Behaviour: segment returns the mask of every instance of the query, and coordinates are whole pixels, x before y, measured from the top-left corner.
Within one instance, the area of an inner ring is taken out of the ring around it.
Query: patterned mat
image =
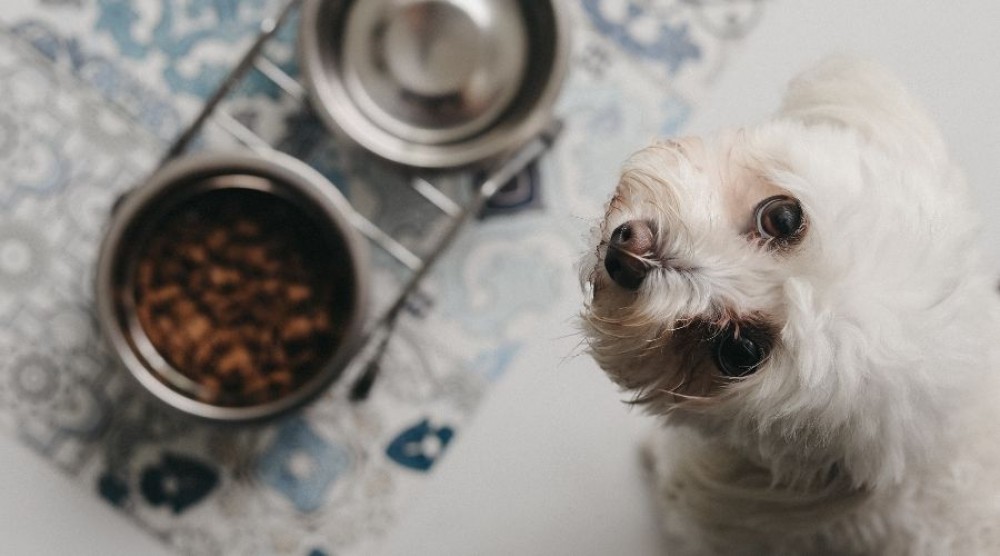
[[[572,263],[583,248],[588,223],[606,199],[621,159],[650,139],[680,131],[730,52],[760,17],[764,6],[755,0],[575,0],[570,3],[576,33],[569,80],[557,111],[568,124],[559,144],[492,207],[491,216],[464,231],[406,313],[387,352],[383,374],[368,400],[352,405],[340,383],[305,410],[262,428],[219,428],[184,420],[150,402],[114,363],[99,339],[92,307],[92,275],[97,246],[114,199],[149,174],[169,142],[190,120],[259,30],[259,22],[281,8],[276,0],[187,0],[159,3],[122,0],[0,1],[0,183],[0,430],[19,437],[41,456],[177,550],[193,554],[370,554],[426,483],[428,472],[469,422],[483,396],[527,343],[545,335],[549,325],[572,317],[552,312],[579,291]],[[439,222],[398,187],[405,177],[326,137],[312,113],[258,75],[250,75],[224,104],[227,114],[277,147],[309,161],[341,188],[359,210],[417,253],[425,252]],[[375,249],[375,307],[391,302],[402,277],[394,263]],[[268,46],[267,57],[292,75],[296,74],[294,20]],[[437,184],[457,198],[467,194],[474,175],[450,175]],[[233,147],[235,142],[219,129],[209,128],[200,140],[201,148]]]

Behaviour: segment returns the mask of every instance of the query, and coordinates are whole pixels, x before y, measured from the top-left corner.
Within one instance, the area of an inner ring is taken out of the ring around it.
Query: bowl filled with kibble
[[[98,320],[110,348],[131,374],[155,397],[182,412],[215,421],[238,422],[263,420],[299,407],[322,392],[340,374],[361,341],[367,297],[367,253],[349,220],[350,206],[335,187],[307,164],[278,153],[262,155],[217,153],[184,157],[165,166],[143,185],[125,195],[116,206],[99,254],[96,282]]]

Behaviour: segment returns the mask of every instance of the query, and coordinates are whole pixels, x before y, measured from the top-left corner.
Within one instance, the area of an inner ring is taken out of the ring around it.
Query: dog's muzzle
[[[652,266],[645,257],[653,251],[655,235],[651,226],[645,222],[638,220],[632,220],[617,227],[613,232],[610,239],[604,261],[605,268],[610,277],[620,286],[626,289],[637,290]]]

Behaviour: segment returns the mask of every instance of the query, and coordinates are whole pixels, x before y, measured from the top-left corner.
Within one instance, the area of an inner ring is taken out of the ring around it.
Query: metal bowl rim
[[[533,98],[527,115],[515,123],[499,121],[486,130],[463,141],[438,145],[413,143],[399,138],[373,124],[353,103],[340,76],[335,79],[321,79],[325,74],[323,59],[319,52],[322,45],[316,27],[325,0],[305,0],[301,13],[298,44],[299,58],[306,87],[311,101],[321,119],[330,129],[341,132],[356,143],[380,157],[406,166],[433,169],[453,169],[480,163],[512,151],[539,133],[552,119],[551,113],[560,93],[568,71],[571,42],[571,25],[569,12],[560,0],[549,0],[554,26],[551,32],[555,36],[551,71],[538,95]],[[353,0],[342,0],[348,4]]]
[[[349,222],[350,206],[333,184],[307,164],[282,153],[254,154],[235,152],[210,152],[186,156],[169,163],[155,173],[142,185],[126,193],[114,211],[99,250],[95,287],[98,322],[105,342],[133,377],[160,402],[189,415],[216,422],[249,422],[269,419],[302,406],[320,394],[340,375],[359,346],[369,302],[368,282],[369,268],[368,254],[356,230]],[[113,273],[120,261],[124,236],[136,217],[156,208],[150,205],[159,195],[192,179],[239,173],[248,173],[267,178],[294,189],[317,208],[340,234],[350,260],[355,287],[355,305],[345,325],[346,334],[331,358],[312,379],[287,396],[259,405],[237,407],[219,406],[193,399],[167,386],[144,364],[133,350],[117,316]]]

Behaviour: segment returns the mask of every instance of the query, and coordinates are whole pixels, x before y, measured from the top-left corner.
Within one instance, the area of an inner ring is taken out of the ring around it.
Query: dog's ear
[[[947,153],[941,133],[919,101],[906,90],[902,83],[881,66],[871,61],[843,56],[827,59],[794,79],[788,89],[780,113],[782,117],[798,120],[810,125],[832,125],[853,128],[870,140],[893,153],[928,161],[936,165],[946,163]]]

